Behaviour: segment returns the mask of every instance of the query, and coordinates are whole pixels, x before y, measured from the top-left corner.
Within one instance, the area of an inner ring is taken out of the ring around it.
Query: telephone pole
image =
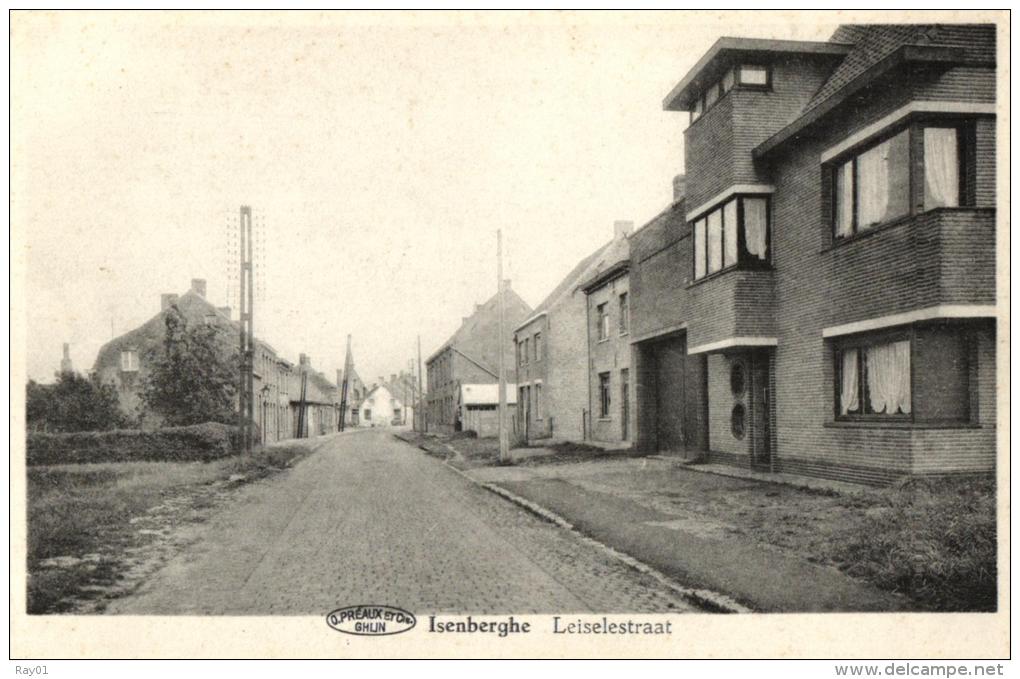
[[[506,423],[506,403],[507,399],[504,351],[504,288],[502,258],[502,237],[501,230],[497,230],[497,238],[498,314],[498,343],[497,347],[498,361],[498,377],[499,381],[498,392],[498,416],[499,458],[500,462],[505,464],[510,462],[509,445],[509,438]]]
[[[241,452],[247,454],[252,452],[255,422],[254,413],[254,384],[253,379],[254,345],[253,310],[254,305],[252,212],[250,206],[241,206],[239,224],[239,258],[240,262],[239,279],[239,310],[240,314],[239,335],[240,366],[239,413]]]
[[[420,333],[417,337],[418,369],[418,402],[420,415],[419,416],[419,432],[427,432],[426,416],[424,408],[424,394],[422,380],[422,367],[421,348]]]

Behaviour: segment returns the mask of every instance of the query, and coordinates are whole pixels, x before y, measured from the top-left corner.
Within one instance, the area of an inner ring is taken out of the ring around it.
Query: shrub
[[[196,425],[165,428],[151,431],[137,430],[115,430],[103,432],[86,432],[53,434],[31,432],[27,438],[27,465],[39,465],[139,461],[205,461],[229,456],[235,452],[236,428],[215,422]]]

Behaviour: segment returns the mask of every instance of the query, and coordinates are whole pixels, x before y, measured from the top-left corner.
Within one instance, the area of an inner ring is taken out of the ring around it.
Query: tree
[[[27,386],[26,416],[29,429],[46,431],[67,432],[106,430],[130,425],[129,420],[119,407],[119,399],[113,385],[103,384],[95,377],[89,378],[74,372],[59,373],[56,383],[48,385],[30,381]]]
[[[142,385],[142,400],[145,408],[161,416],[166,424],[172,426],[195,424],[212,421],[230,424],[235,421],[235,399],[237,391],[238,360],[236,352],[228,352],[225,344],[217,335],[217,325],[204,324],[189,329],[186,320],[176,307],[172,305],[165,318],[166,329],[162,356],[158,356]]]

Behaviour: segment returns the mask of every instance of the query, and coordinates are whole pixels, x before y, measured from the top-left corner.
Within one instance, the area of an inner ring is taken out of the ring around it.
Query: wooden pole
[[[420,333],[417,337],[418,369],[418,400],[420,416],[420,427],[419,431],[423,432],[427,431],[426,415],[424,408],[424,394],[422,380],[422,369],[421,346]]]
[[[506,421],[506,400],[507,402],[505,369],[504,346],[505,321],[504,314],[504,288],[502,258],[502,237],[501,230],[497,230],[497,262],[498,290],[497,294],[498,302],[498,341],[497,345],[498,363],[498,378],[499,382],[498,391],[498,424],[499,446],[499,459],[502,464],[510,462],[509,447],[509,438]]]

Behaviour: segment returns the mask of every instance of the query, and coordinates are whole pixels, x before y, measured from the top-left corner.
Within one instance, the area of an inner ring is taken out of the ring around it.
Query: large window
[[[915,325],[898,331],[865,335],[839,341],[834,348],[834,363],[836,418],[842,420],[907,421],[917,423],[967,423],[977,410],[971,375],[976,374],[978,337],[981,331],[979,324],[952,322],[934,322]]]
[[[911,214],[912,204],[926,210],[942,207],[956,207],[963,203],[962,129],[950,126],[914,125],[838,161],[832,168],[832,209],[833,231],[836,238],[846,238]],[[923,175],[912,182],[911,167],[921,168]]]
[[[837,354],[838,392],[838,413],[840,417],[868,416],[904,418],[912,413],[911,364],[911,343],[908,338],[894,341],[865,342],[844,345]]]
[[[610,372],[599,373],[599,416],[602,418],[608,418],[610,415],[611,395]]]
[[[760,196],[738,196],[717,207],[694,222],[694,270],[696,279],[727,269],[739,266],[753,267],[767,265],[771,257],[770,246],[769,198]]]

